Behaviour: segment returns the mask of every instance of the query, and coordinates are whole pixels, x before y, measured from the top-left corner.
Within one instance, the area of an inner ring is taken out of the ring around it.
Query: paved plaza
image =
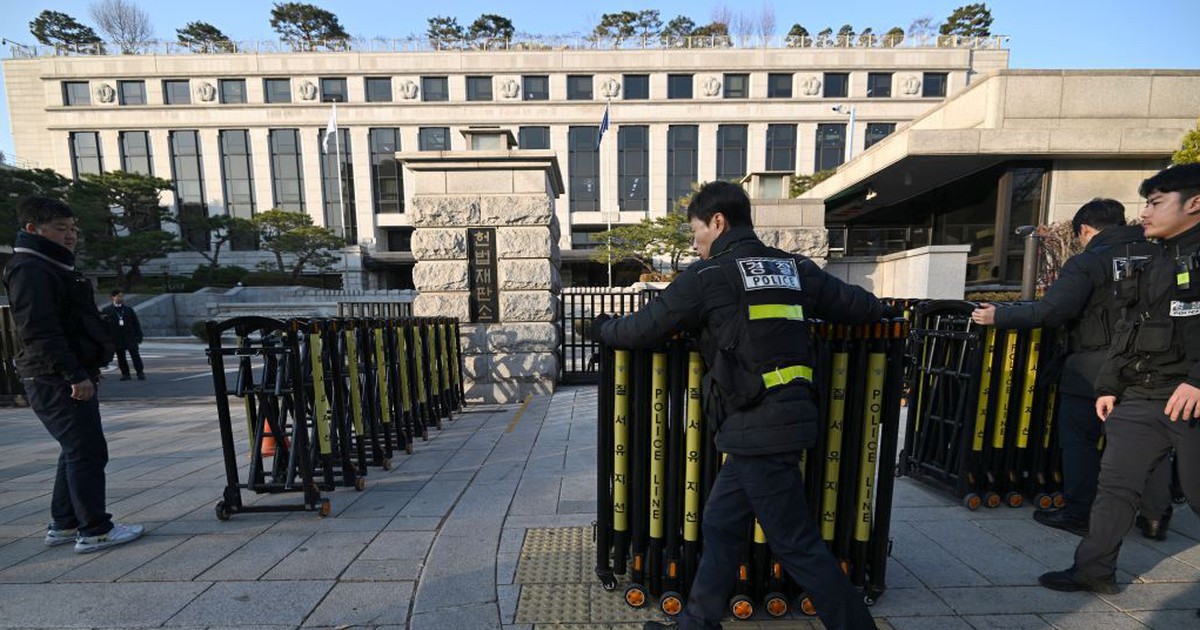
[[[213,512],[225,482],[214,406],[199,344],[153,342],[144,347],[151,381],[120,383],[110,376],[101,386],[102,410],[109,439],[109,507],[118,520],[145,523],[148,533],[142,541],[90,555],[75,555],[69,546],[47,548],[42,544],[57,448],[28,408],[0,410],[0,628],[398,628],[452,630],[635,629],[654,613],[632,610],[620,603],[620,592],[604,592],[592,576],[591,526],[595,509],[596,388],[564,387],[552,396],[533,397],[524,405],[474,406],[431,434],[411,455],[396,454],[392,471],[370,468],[365,492],[342,487],[329,494],[334,512],[324,520],[312,513],[244,513],[219,522]],[[1034,524],[1030,508],[968,511],[948,496],[908,479],[897,480],[887,592],[872,609],[884,629],[1176,629],[1200,627],[1195,611],[1200,605],[1200,524],[1188,509],[1178,510],[1167,542],[1128,537],[1121,557],[1120,595],[1057,594],[1035,585],[1038,573],[1069,566],[1077,537]],[[821,627],[803,619],[726,622],[726,628],[787,629]],[[297,496],[246,496],[250,501],[297,502]]]

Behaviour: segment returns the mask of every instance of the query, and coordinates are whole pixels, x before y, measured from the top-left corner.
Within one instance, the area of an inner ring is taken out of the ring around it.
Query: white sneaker
[[[47,530],[44,540],[45,545],[51,547],[76,542],[78,531],[76,528],[66,529],[56,529],[50,526]]]
[[[112,529],[104,534],[93,536],[78,535],[74,549],[75,553],[90,553],[110,547],[127,543],[139,538],[143,533],[144,529],[142,525],[129,525],[114,523]]]

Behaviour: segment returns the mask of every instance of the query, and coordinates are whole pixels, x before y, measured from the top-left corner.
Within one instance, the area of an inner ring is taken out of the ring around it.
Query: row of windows
[[[354,241],[357,232],[350,130],[342,128],[328,144],[321,129],[316,137],[321,174],[323,223]],[[208,232],[194,230],[194,219],[205,217],[204,177],[199,133],[194,130],[175,130],[168,133],[171,169],[184,238],[197,248],[207,248]],[[256,210],[251,143],[247,129],[219,130],[218,134],[224,207],[231,216],[251,218]],[[645,125],[623,125],[617,128],[618,173],[618,207],[628,211],[648,211],[650,128]],[[301,133],[299,129],[272,129],[267,132],[273,207],[305,212]],[[570,211],[600,211],[600,171],[596,126],[571,126],[568,130],[568,190]],[[372,203],[376,213],[404,212],[403,180],[394,154],[401,149],[398,128],[374,128],[368,130]],[[669,125],[667,135],[666,200],[669,208],[680,197],[688,194],[698,177],[698,125]],[[747,173],[748,126],[743,124],[718,125],[716,140],[716,179],[737,181]],[[796,171],[797,126],[793,124],[770,124],[766,129],[764,166],[767,171]],[[818,124],[814,144],[815,171],[833,168],[844,162],[847,124]],[[118,140],[121,170],[153,175],[148,131],[120,131]],[[71,132],[70,145],[74,177],[103,171],[98,132]],[[420,151],[449,151],[450,127],[423,127],[417,131]],[[550,149],[550,126],[520,127],[519,144],[522,149]],[[867,123],[865,147],[869,147],[895,130],[895,123]],[[253,244],[233,244],[235,248],[253,248]]]
[[[203,98],[229,104],[247,103],[246,79],[219,79],[214,93]],[[448,76],[425,76],[420,78],[419,97],[424,102],[446,102],[450,94]],[[550,75],[526,75],[521,77],[521,99],[527,101],[549,101]],[[744,73],[725,73],[719,89],[721,96],[728,99],[749,98],[751,75]],[[147,105],[145,82],[141,80],[119,80],[115,96],[120,105]],[[819,89],[824,98],[845,98],[849,96],[850,74],[845,72],[825,72]],[[163,103],[169,105],[191,104],[192,100],[189,80],[184,79],[162,80]],[[291,79],[286,78],[267,78],[263,80],[264,103],[290,103],[292,99]],[[625,100],[649,100],[649,74],[628,74],[623,76],[621,96]],[[696,81],[694,74],[667,74],[667,99],[693,99]],[[349,94],[346,77],[319,78],[320,101],[325,102],[347,102]],[[594,75],[566,75],[567,100],[594,100]],[[465,76],[466,101],[493,101],[493,76]],[[392,77],[364,77],[366,102],[391,102],[393,98]],[[767,98],[791,98],[793,94],[793,73],[767,73],[766,78]],[[867,98],[888,98],[892,96],[893,72],[869,72],[867,76]],[[64,81],[62,85],[64,106],[91,105],[88,81]],[[947,73],[926,72],[920,85],[921,97],[945,97]]]

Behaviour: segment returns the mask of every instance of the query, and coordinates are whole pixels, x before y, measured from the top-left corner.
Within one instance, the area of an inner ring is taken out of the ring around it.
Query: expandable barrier
[[[389,470],[395,451],[413,452],[415,441],[427,439],[429,427],[438,428],[463,406],[464,394],[458,320],[450,318],[294,319],[285,321],[261,317],[239,317],[220,322],[208,321],[206,328],[227,482],[222,499],[216,505],[216,516],[223,521],[237,512],[315,510],[322,516],[330,514],[330,502],[320,494],[339,485],[364,490],[369,465]],[[244,465],[239,458],[229,397],[239,398],[245,414],[249,449]],[[242,488],[258,494],[303,492],[303,502],[297,505],[249,504],[242,501]],[[226,372],[226,361],[231,361],[232,387]],[[229,346],[224,336],[232,333],[236,340]],[[245,482],[240,478],[245,464]]]
[[[702,544],[701,525],[705,502],[723,459],[714,446],[713,431],[701,409],[701,377],[706,369],[700,356],[686,341],[676,340],[655,351],[632,351],[601,348],[598,438],[598,492],[596,573],[606,591],[616,588],[618,575],[628,576],[624,597],[630,606],[643,607],[654,595],[662,612],[672,616],[681,612],[698,566]],[[880,457],[879,453],[894,453],[898,435],[907,322],[897,320],[865,326],[839,326],[811,321],[815,385],[820,413],[820,431],[816,446],[803,452],[800,463],[811,511],[825,541],[869,604],[885,591],[894,469],[891,457]],[[750,618],[761,607],[769,616],[782,617],[798,598],[808,615],[817,612],[772,554],[770,542],[756,522],[748,532],[730,611],[738,619]]]
[[[1016,508],[1031,500],[1039,507],[1063,506],[1057,430],[1053,420],[1061,353],[1056,346],[1056,329],[1006,330],[973,324],[970,317],[977,304],[963,301],[929,301],[915,308],[909,354],[912,370],[904,450],[900,455],[901,472],[951,491],[970,509],[1005,504]]]

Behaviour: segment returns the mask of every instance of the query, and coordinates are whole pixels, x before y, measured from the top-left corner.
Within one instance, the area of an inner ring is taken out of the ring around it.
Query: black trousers
[[[1087,520],[1096,496],[1102,453],[1097,447],[1104,425],[1096,416],[1094,398],[1062,393],[1059,398],[1056,417],[1060,429],[1059,438],[1062,456],[1063,489],[1066,500],[1065,510],[1073,517]],[[1140,512],[1150,518],[1159,518],[1171,505],[1170,487],[1171,471],[1169,459],[1164,459],[1147,481],[1141,496]]]
[[[77,528],[86,536],[100,535],[112,529],[111,515],[105,510],[105,467],[108,461],[107,443],[102,428],[97,395],[87,402],[71,399],[70,386],[65,379],[54,376],[21,379],[30,405],[47,430],[60,443],[61,451],[59,456],[51,503],[52,525],[57,529]]]
[[[1118,404],[1105,422],[1107,444],[1102,459],[1097,496],[1092,506],[1089,533],[1078,546],[1075,555],[1075,569],[1087,578],[1108,579],[1114,575],[1123,537],[1132,527],[1142,491],[1155,469],[1166,460],[1171,450],[1175,450],[1181,485],[1194,511],[1200,514],[1200,426],[1192,428],[1187,421],[1173,422],[1163,412],[1165,400],[1128,400]]]
[[[831,630],[874,630],[876,626],[861,595],[841,570],[820,536],[814,520],[810,517],[798,464],[798,453],[769,456],[727,456],[709,496],[702,518],[704,545],[700,563],[688,597],[688,604],[680,619],[680,627],[687,630],[720,628],[735,584],[738,565],[743,555],[752,518],[757,517],[772,550],[790,576],[809,594],[825,627]]]
[[[115,353],[117,358],[120,371],[123,376],[130,376],[130,371],[126,356],[127,351],[132,360],[133,366],[137,374],[143,374],[144,370],[143,362],[137,345],[135,344],[124,348],[118,348]]]

